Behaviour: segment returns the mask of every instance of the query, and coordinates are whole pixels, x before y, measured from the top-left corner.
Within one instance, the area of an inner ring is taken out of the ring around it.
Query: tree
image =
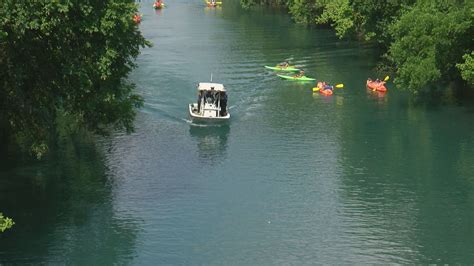
[[[293,0],[240,0],[240,2],[241,6],[245,8],[249,8],[254,5],[258,4],[262,4],[276,6],[287,6],[288,2]]]
[[[134,59],[138,56],[140,48],[149,44],[140,33],[132,17],[137,11],[137,5],[132,1],[93,0],[83,1],[76,0],[56,1],[45,0],[29,1],[3,0],[0,9],[0,91],[0,128],[9,134],[22,139],[29,144],[35,155],[40,156],[46,152],[48,139],[56,129],[58,124],[58,117],[68,117],[68,123],[87,128],[93,132],[104,134],[112,128],[132,130],[136,109],[142,105],[142,98],[133,93],[134,85],[125,79],[134,66]]]
[[[354,30],[354,23],[353,10],[350,5],[349,0],[337,0],[325,3],[324,10],[320,16],[314,21],[319,24],[330,24],[336,31],[336,35],[341,38],[347,35],[350,30]]]
[[[323,11],[325,0],[290,0],[288,4],[289,10],[294,20],[298,23],[309,24],[307,25],[315,24],[316,19]]]
[[[390,25],[401,16],[404,7],[408,7],[413,5],[416,0],[392,0],[388,1],[370,0],[350,0],[354,14],[353,16],[356,33],[360,39],[371,40],[375,40],[385,48],[390,44],[391,38],[388,30]]]
[[[416,91],[441,79],[447,81],[456,79],[460,77],[460,73],[455,64],[462,62],[462,56],[473,47],[472,38],[467,37],[473,35],[473,22],[471,18],[471,9],[465,8],[465,4],[452,1],[420,1],[412,7],[406,10],[403,14],[390,28],[390,33],[394,40],[389,49],[389,59],[397,66],[397,77],[395,81],[399,85],[412,91]]]
[[[11,218],[6,217],[5,218],[1,212],[0,214],[0,232],[4,232],[5,230],[9,229],[15,224]]]
[[[384,61],[383,69],[392,69],[397,73],[395,82],[398,86],[415,92],[432,84],[440,82],[446,83],[462,79],[466,81],[468,86],[473,87],[473,55],[474,15],[474,2],[461,0],[452,1],[438,0],[433,1],[415,0],[390,0],[386,1],[372,0],[288,0],[286,5],[297,23],[328,25],[334,28],[339,38],[355,37],[360,40],[375,41],[381,49]],[[245,1],[265,3],[272,2],[278,3],[283,0],[240,0]]]
[[[464,62],[456,65],[459,70],[461,73],[462,78],[472,87],[474,87],[474,50],[473,52],[472,50],[470,54],[466,54],[463,56]]]

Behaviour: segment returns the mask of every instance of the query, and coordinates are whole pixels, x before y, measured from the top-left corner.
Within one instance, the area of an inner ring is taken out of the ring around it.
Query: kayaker
[[[326,90],[333,90],[333,86],[332,86],[325,82],[323,82],[322,86],[323,84],[323,89]]]
[[[281,68],[285,68],[289,67],[289,62],[287,61],[285,61],[277,65]]]
[[[300,70],[299,73],[294,75],[293,77],[298,78],[300,78],[304,76],[305,74],[304,70]]]
[[[328,83],[323,81],[324,82],[318,82],[317,84],[317,88],[319,88],[321,90],[333,90],[333,86],[329,85]]]
[[[137,14],[136,13],[133,17],[134,22],[138,24],[139,23],[141,22],[141,16]]]
[[[375,80],[376,86],[384,86],[382,85],[386,84],[386,82],[379,79],[377,79]]]
[[[154,4],[154,7],[158,8],[156,7],[161,7],[162,3],[162,0],[156,0]]]

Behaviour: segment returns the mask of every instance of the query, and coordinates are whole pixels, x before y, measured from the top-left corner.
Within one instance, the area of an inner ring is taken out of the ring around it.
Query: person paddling
[[[279,64],[278,63],[278,67],[282,68],[286,68],[289,67],[289,62],[287,61],[285,61],[283,62]]]
[[[321,90],[333,90],[333,86],[328,84],[328,83],[324,81],[322,82],[318,82],[317,84],[317,88],[319,88]]]
[[[296,74],[292,77],[296,78],[300,78],[304,76],[305,74],[304,70],[301,69],[298,74]]]
[[[139,14],[135,14],[133,17],[134,22],[138,24],[141,22],[141,16]]]
[[[156,0],[153,6],[156,8],[158,8],[162,7],[162,0]]]
[[[324,82],[322,83],[323,87],[323,90],[333,90],[333,86],[328,84],[329,83]]]

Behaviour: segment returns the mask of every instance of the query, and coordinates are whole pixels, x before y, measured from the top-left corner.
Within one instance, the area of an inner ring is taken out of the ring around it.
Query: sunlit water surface
[[[135,133],[128,135],[117,133],[109,137],[63,137],[45,160],[37,163],[14,151],[2,159],[0,177],[0,210],[15,219],[16,227],[0,236],[0,263],[137,264],[234,264],[247,265],[321,263],[333,264],[350,263],[373,264],[400,263],[453,263],[472,264],[474,260],[474,139],[473,108],[454,104],[431,106],[415,104],[389,84],[389,92],[384,95],[367,91],[364,84],[367,77],[372,76],[377,56],[373,48],[337,39],[332,31],[295,25],[283,12],[259,9],[244,12],[236,3],[226,2],[220,9],[207,9],[201,1],[169,0],[167,8],[156,11],[151,8],[152,1],[141,1],[142,22],[139,29],[155,46],[143,50],[137,61],[138,67],[131,76],[146,103],[137,116]],[[211,72],[214,81],[224,83],[228,90],[231,122],[223,126],[197,126],[188,121],[187,104],[196,100],[196,83],[210,80]],[[312,83],[301,83],[282,80],[262,66],[275,64],[286,59],[303,68],[308,76],[345,85],[329,98],[311,93]]]

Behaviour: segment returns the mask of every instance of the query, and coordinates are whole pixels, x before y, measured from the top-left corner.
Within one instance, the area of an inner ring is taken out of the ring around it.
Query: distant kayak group
[[[291,75],[276,74],[277,76],[283,79],[297,81],[315,81],[316,79],[306,76],[304,70],[300,69],[295,66],[290,65],[288,61],[286,61],[274,66],[263,66],[267,69],[284,72],[299,72],[295,74]],[[333,95],[334,88],[342,88],[345,86],[342,84],[331,85],[324,81],[318,81],[316,85],[312,90],[314,93],[318,92],[325,96],[329,96]],[[379,79],[373,80],[369,78],[366,83],[367,88],[372,91],[382,92],[386,92],[388,90],[385,86],[386,81],[390,78],[387,76],[383,81]]]
[[[209,7],[218,7],[222,5],[222,1],[209,0],[211,1],[206,0],[205,2],[208,8]],[[161,9],[165,7],[165,5],[162,0],[156,0],[153,5],[153,8],[157,9]]]
[[[214,8],[221,7],[222,3],[222,1],[209,0],[211,1],[206,0],[205,2],[207,7]],[[153,3],[153,7],[155,10],[159,10],[165,7],[166,7],[163,1],[161,0],[157,0]],[[136,14],[133,16],[133,20],[136,24],[140,24],[142,19],[142,15],[138,14]]]

